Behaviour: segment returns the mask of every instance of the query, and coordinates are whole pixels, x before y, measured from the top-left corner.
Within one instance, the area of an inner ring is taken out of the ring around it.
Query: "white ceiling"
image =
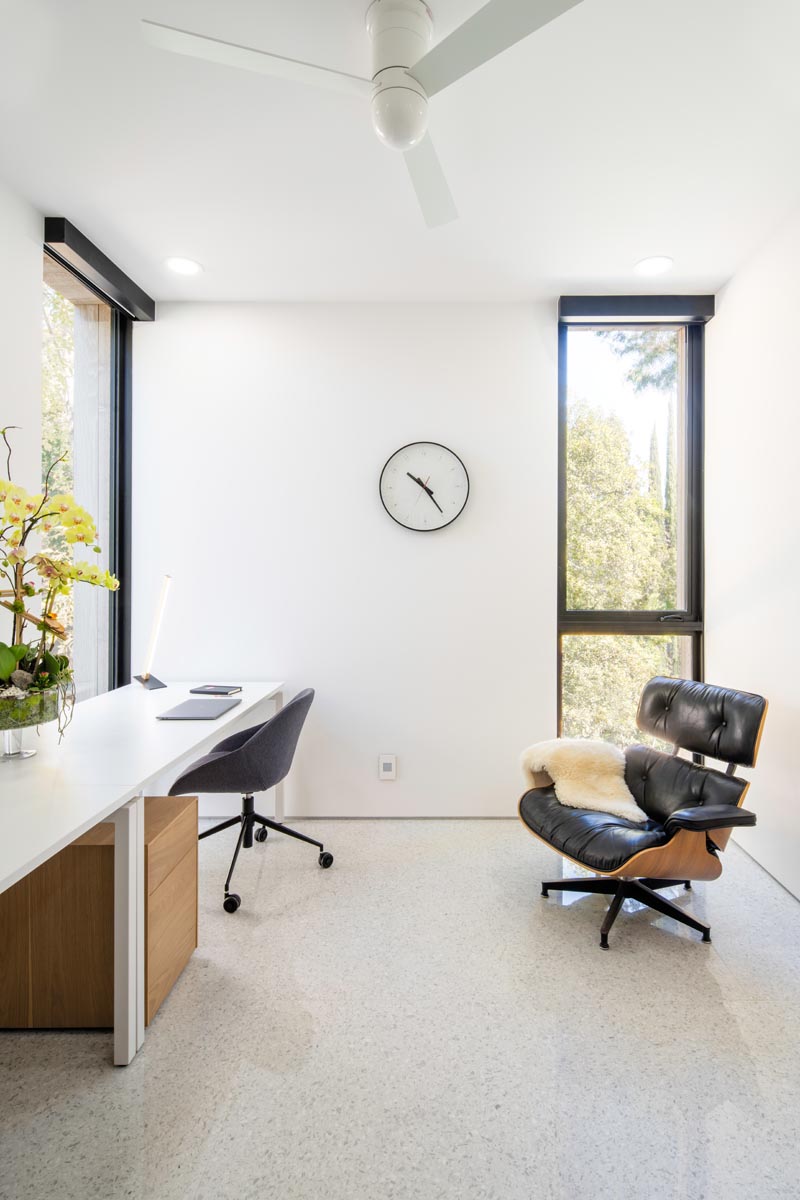
[[[588,0],[432,100],[431,132],[460,210],[460,221],[432,232],[423,225],[402,160],[377,142],[362,100],[159,52],[140,39],[137,22],[144,17],[358,74],[369,74],[369,46],[362,21],[368,0],[68,0],[0,0],[0,176],[49,215],[65,215],[157,299],[515,299],[600,290],[714,290],[800,201],[800,71],[800,3],[788,0]],[[479,0],[430,0],[440,37],[480,7]],[[640,280],[630,272],[636,260],[657,253],[674,257],[675,271],[657,280]],[[168,255],[192,256],[206,267],[195,280],[172,276],[162,265]]]

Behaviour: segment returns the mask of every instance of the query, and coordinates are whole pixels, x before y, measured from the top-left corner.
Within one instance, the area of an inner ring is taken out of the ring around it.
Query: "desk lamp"
[[[141,674],[134,677],[147,689],[152,690],[166,688],[166,684],[152,674],[151,670],[167,597],[172,580],[168,573],[164,578],[160,595],[151,631],[144,668]]]

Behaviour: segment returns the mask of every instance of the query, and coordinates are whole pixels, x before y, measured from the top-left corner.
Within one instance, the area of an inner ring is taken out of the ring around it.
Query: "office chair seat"
[[[704,941],[710,941],[710,927],[662,896],[657,891],[681,883],[689,890],[692,880],[713,880],[722,873],[719,852],[725,849],[733,828],[756,825],[756,816],[741,805],[750,784],[734,775],[736,765],[755,766],[768,705],[761,696],[686,680],[656,677],[644,685],[636,721],[641,730],[673,744],[672,755],[641,744],[625,750],[625,779],[629,790],[649,819],[643,826],[604,812],[570,808],[559,803],[553,783],[545,775],[519,799],[519,816],[528,830],[550,847],[596,876],[541,882],[542,896],[554,890],[607,894],[613,897],[600,932],[600,947],[608,950],[608,934],[626,897],[633,899],[700,932]],[[678,755],[680,749],[727,762],[725,773]]]
[[[238,824],[239,833],[229,871],[224,886],[223,906],[226,912],[235,913],[241,905],[241,897],[229,889],[240,850],[252,848],[253,841],[266,842],[270,828],[317,847],[319,866],[326,869],[333,864],[333,855],[325,850],[323,844],[282,824],[269,819],[254,811],[254,793],[272,788],[286,777],[291,766],[301,731],[315,694],[313,689],[304,689],[272,718],[262,724],[230,735],[189,766],[170,787],[170,795],[202,793],[236,793],[242,796],[241,815],[226,820],[199,834],[200,841]]]

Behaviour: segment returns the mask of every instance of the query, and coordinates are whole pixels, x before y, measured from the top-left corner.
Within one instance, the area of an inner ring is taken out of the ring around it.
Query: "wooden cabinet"
[[[0,1028],[100,1028],[113,1026],[113,962],[114,824],[99,824],[0,896]],[[145,1019],[150,1023],[197,946],[197,797],[149,797],[145,803]]]
[[[175,798],[154,798],[146,804],[146,843],[148,819],[153,835],[146,847],[146,892],[145,1011],[147,1025],[152,1020],[197,946],[197,881],[198,803],[196,797],[184,798],[185,806],[182,812],[175,814]]]

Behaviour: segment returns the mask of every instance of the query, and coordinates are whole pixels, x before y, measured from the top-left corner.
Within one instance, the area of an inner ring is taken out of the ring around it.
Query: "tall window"
[[[626,300],[624,320],[562,322],[560,326],[559,683],[562,736],[602,738],[623,745],[643,738],[634,725],[638,698],[644,682],[655,674],[699,679],[702,668],[702,324],[685,321],[635,321],[629,316],[636,303]]]
[[[78,700],[130,682],[131,512],[131,368],[132,322],[155,320],[155,302],[77,228],[62,217],[44,218],[43,352],[43,467],[67,452],[54,483],[60,490],[71,491],[96,520],[105,565],[120,579],[120,589],[112,594],[101,588],[77,588],[72,606],[65,604],[60,616],[67,629]]]
[[[42,478],[53,461],[62,458],[50,476],[50,492],[70,492],[97,519],[98,541],[104,550],[103,565],[108,566],[111,549],[112,379],[112,313],[110,306],[55,260],[45,254],[43,292],[42,450]],[[110,685],[110,631],[111,593],[102,588],[75,588],[72,595],[60,598],[58,614],[67,631],[67,649],[74,667],[77,699],[84,699],[107,690]],[[59,556],[69,554],[61,530],[44,535],[44,548]]]

